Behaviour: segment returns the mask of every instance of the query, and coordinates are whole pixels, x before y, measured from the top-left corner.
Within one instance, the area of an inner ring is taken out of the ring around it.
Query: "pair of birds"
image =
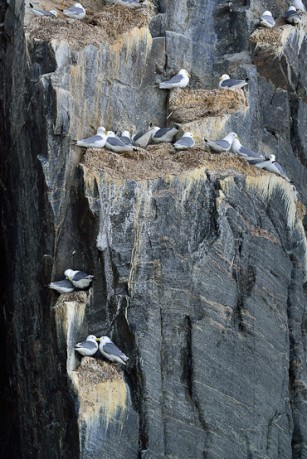
[[[267,158],[262,154],[249,149],[243,146],[240,141],[238,136],[234,131],[228,134],[221,140],[212,141],[204,138],[205,141],[212,150],[219,153],[224,152],[231,151],[247,160],[251,164],[258,168],[274,173],[281,176],[289,182],[291,181],[287,176],[281,165],[276,161],[276,157],[272,154]]]
[[[85,18],[86,14],[86,10],[85,9],[80,3],[73,3],[75,4],[67,9],[63,10],[63,15],[64,15],[69,18],[78,19],[80,20]],[[55,18],[58,17],[58,13],[56,10],[52,10],[46,11],[48,10],[36,9],[30,2],[29,6],[30,5],[31,10],[36,16],[40,17],[44,16],[51,17]]]
[[[153,126],[147,131],[140,132],[131,137],[129,131],[123,131],[119,137],[112,131],[106,131],[104,127],[99,127],[97,131],[96,135],[76,141],[76,145],[85,148],[106,148],[111,151],[118,153],[133,151],[134,147],[146,148],[151,140],[153,143],[172,142],[179,131],[179,127],[165,128],[161,128],[157,126]],[[192,148],[195,144],[192,133],[186,132],[174,145],[175,149],[179,149]]]
[[[185,88],[189,83],[189,81],[191,76],[186,69],[181,69],[175,76],[170,79],[160,83],[159,86],[160,89],[166,89]],[[234,90],[239,89],[248,84],[248,78],[244,80],[232,79],[228,74],[224,74],[220,77],[219,88],[222,89],[229,89]]]
[[[284,16],[285,20],[290,24],[295,25],[301,22],[301,13],[305,13],[306,11],[305,5],[303,4],[302,0],[293,0],[292,4],[287,11]],[[259,21],[259,26],[270,28],[274,27],[276,23],[271,12],[266,10],[262,15]]]
[[[99,348],[100,353],[110,361],[119,363],[125,365],[129,358],[113,343],[109,337],[105,336],[98,338],[94,335],[89,335],[85,341],[80,342],[75,345],[74,349],[83,356],[93,356]],[[97,345],[99,341],[99,346]]]
[[[64,280],[52,282],[49,284],[49,288],[55,290],[59,293],[70,293],[77,289],[81,290],[86,289],[90,286],[94,277],[93,275],[90,275],[82,271],[77,270],[68,269],[64,271],[65,278]]]

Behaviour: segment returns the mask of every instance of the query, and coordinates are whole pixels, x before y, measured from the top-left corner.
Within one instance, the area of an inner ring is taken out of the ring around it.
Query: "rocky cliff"
[[[307,457],[306,291],[306,249],[305,226],[307,143],[304,126],[307,118],[305,66],[307,19],[297,28],[279,21],[273,30],[254,29],[261,13],[269,8],[275,17],[281,16],[286,6],[278,0],[263,1],[163,0],[152,2],[136,11],[91,0],[84,4],[89,13],[83,22],[66,19],[32,18],[21,0],[0,4],[0,31],[1,253],[2,257],[1,296],[1,457],[70,458],[256,458],[303,458]],[[170,145],[154,146],[142,151],[119,155],[102,150],[78,150],[71,141],[89,135],[101,124],[112,130],[143,130],[151,122],[161,126],[176,122],[201,137],[217,138],[236,130],[244,144],[254,149],[275,154],[297,189],[282,178],[255,168],[231,153],[211,154],[200,141],[196,149],[176,153]],[[72,347],[90,333],[109,335],[130,358],[125,371],[101,359],[85,358],[81,362]],[[83,269],[96,275],[90,290],[59,296],[45,287],[52,280],[62,279],[66,267]],[[193,74],[188,88],[168,93],[157,88],[157,82],[185,67]],[[249,79],[249,91],[229,94],[215,88],[221,73]]]

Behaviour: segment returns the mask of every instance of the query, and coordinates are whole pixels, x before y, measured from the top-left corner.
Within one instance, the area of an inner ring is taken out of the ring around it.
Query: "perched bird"
[[[152,141],[155,143],[172,142],[174,138],[177,134],[179,130],[179,128],[175,126],[176,127],[168,128],[162,128],[158,130],[152,134]]]
[[[288,10],[285,14],[285,20],[290,24],[295,25],[301,23],[301,13],[300,13],[297,11],[295,6],[290,6]]]
[[[170,79],[160,83],[159,86],[160,89],[171,89],[179,87],[182,88],[186,87],[189,83],[189,80],[191,76],[185,69],[181,69],[178,74],[173,77]]]
[[[57,11],[53,10],[48,10],[50,11],[33,8],[35,7],[30,3],[29,3],[32,13],[33,13],[37,16],[40,17],[44,16],[53,17],[53,18],[58,16],[58,15]]]
[[[276,161],[276,158],[274,154],[270,154],[268,158],[263,161],[259,162],[258,162],[254,165],[258,168],[264,169],[264,170],[275,173],[275,174],[279,175],[285,179],[289,182],[290,182],[290,180],[287,176],[281,165]]]
[[[76,143],[77,146],[79,146],[87,148],[103,148],[105,145],[107,138],[106,131],[104,127],[99,127],[97,130],[97,135],[93,136],[79,140]]]
[[[222,89],[227,89],[234,90],[239,89],[248,84],[248,78],[244,79],[246,80],[231,79],[228,74],[223,74],[220,78],[219,87]]]
[[[63,14],[68,17],[70,18],[77,19],[84,19],[86,15],[86,11],[84,7],[79,3],[73,3],[75,4],[67,9],[63,10]]]
[[[182,137],[177,141],[173,145],[176,150],[180,150],[192,148],[195,146],[195,141],[191,132],[185,132]]]
[[[109,4],[117,4],[125,6],[131,8],[138,8],[142,6],[147,3],[143,0],[107,0],[105,1]]]
[[[113,131],[107,131],[107,138],[105,146],[108,150],[118,153],[134,151],[133,150],[132,144],[128,145],[122,140],[118,137],[117,137]]]
[[[65,277],[70,280],[74,286],[80,289],[85,289],[89,287],[94,277],[94,276],[77,270],[75,271],[71,269],[67,269],[64,273]]]
[[[238,137],[235,137],[232,143],[231,147],[231,151],[236,154],[246,159],[249,163],[254,164],[254,162],[257,162],[265,160],[265,156],[260,153],[251,150],[243,146],[240,141]]]
[[[265,27],[270,28],[274,27],[275,23],[275,21],[270,11],[265,11],[260,18],[259,25]]]
[[[231,132],[228,134],[221,140],[212,141],[205,139],[204,140],[213,151],[218,152],[225,152],[229,151],[233,142],[233,141],[237,136],[236,132]]]
[[[62,294],[63,293],[70,293],[74,291],[75,289],[75,288],[71,281],[67,279],[63,279],[65,280],[55,282],[51,282],[48,287]]]
[[[92,356],[96,353],[98,349],[98,345],[96,336],[92,335],[89,335],[86,339],[85,341],[80,342],[75,345],[74,349],[82,355],[85,356]]]
[[[99,350],[103,356],[113,362],[117,362],[126,365],[126,363],[129,358],[111,341],[109,337],[105,336],[100,337],[102,338],[96,338],[96,339],[99,343]]]
[[[292,6],[294,6],[298,12],[306,12],[306,9],[304,3],[303,4],[302,0],[293,0],[292,2]]]
[[[142,131],[133,135],[132,137],[132,141],[133,145],[138,146],[136,147],[146,148],[155,132],[157,132],[160,128],[161,127],[153,126],[147,131]]]
[[[120,139],[127,145],[132,145],[132,142],[131,137],[129,131],[123,131],[119,137],[119,139]]]

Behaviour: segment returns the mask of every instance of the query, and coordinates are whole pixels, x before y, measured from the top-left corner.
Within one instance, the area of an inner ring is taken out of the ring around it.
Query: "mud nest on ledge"
[[[55,19],[46,17],[39,18],[39,17],[33,19],[27,28],[30,38],[47,41],[54,39],[67,41],[71,45],[77,45],[84,46],[90,44],[98,46],[105,42],[112,44],[122,35],[128,33],[135,28],[141,28],[148,25],[152,17],[152,8],[146,7],[134,10],[119,5],[105,7],[102,11],[87,14],[86,18],[82,21],[69,19],[64,17],[59,17]]]
[[[122,372],[118,369],[117,365],[113,364],[91,357],[83,357],[81,361],[80,365],[77,370],[79,383],[81,387],[87,385],[92,386],[98,384],[104,381],[122,380],[123,376]]]

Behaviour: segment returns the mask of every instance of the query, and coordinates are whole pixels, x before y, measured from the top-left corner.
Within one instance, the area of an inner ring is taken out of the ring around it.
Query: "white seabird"
[[[233,141],[237,136],[236,132],[231,132],[228,134],[221,140],[212,141],[205,139],[204,140],[213,151],[218,152],[225,152],[229,151],[233,142]]]
[[[99,350],[103,356],[113,362],[117,362],[126,365],[126,363],[129,358],[110,340],[110,338],[106,336],[102,336],[101,338],[96,338],[96,339],[99,343]]]
[[[182,88],[186,87],[189,83],[189,80],[191,76],[186,69],[181,69],[178,74],[173,77],[170,79],[160,83],[159,86],[160,89],[165,89]]]
[[[74,286],[80,289],[85,289],[89,287],[93,280],[94,276],[78,270],[75,271],[71,269],[67,269],[66,271],[65,269],[64,275],[71,281]]]
[[[120,139],[127,145],[132,145],[132,141],[131,139],[130,132],[126,130],[127,131],[123,131],[119,137],[119,139]]]
[[[290,6],[288,10],[285,14],[285,20],[290,24],[295,25],[301,23],[301,13],[300,13],[297,11],[295,6]]]
[[[106,131],[104,127],[99,127],[97,130],[97,134],[93,136],[79,140],[76,143],[77,146],[88,148],[103,148],[105,145],[107,138]]]
[[[115,134],[113,131],[107,131],[107,137],[105,147],[109,150],[118,153],[126,152],[130,152],[134,150],[133,149],[132,144],[128,145],[122,140],[117,136]]]
[[[63,293],[70,293],[74,291],[75,289],[75,288],[71,281],[67,279],[66,279],[59,281],[55,282],[51,282],[48,287],[62,294]]]
[[[191,132],[185,132],[182,137],[177,141],[173,145],[176,150],[180,150],[192,148],[195,146],[195,141]]]
[[[84,356],[92,356],[96,353],[98,349],[98,345],[96,336],[92,335],[89,335],[86,339],[85,341],[80,342],[75,345],[74,349],[79,353]]]
[[[258,162],[263,161],[265,160],[265,156],[262,154],[251,150],[243,146],[240,141],[238,137],[235,137],[232,143],[231,147],[231,151],[236,154],[246,159],[249,163],[254,164],[254,161]]]
[[[84,7],[79,3],[73,3],[75,4],[67,9],[63,10],[63,14],[68,17],[70,18],[77,19],[84,19],[86,15],[86,11]]]
[[[220,77],[219,88],[223,89],[227,89],[234,90],[239,89],[243,87],[248,84],[248,78],[247,78],[244,80],[235,79],[231,79],[229,75],[228,74],[224,74]]]
[[[258,168],[264,169],[264,170],[275,173],[275,174],[279,175],[285,179],[289,182],[290,182],[290,180],[287,176],[281,165],[276,161],[276,158],[274,154],[271,154],[266,160],[259,162],[258,162],[254,165]]]
[[[158,130],[154,133],[152,135],[152,141],[155,143],[172,142],[174,138],[177,134],[179,130],[179,128],[175,126],[176,127],[168,128],[162,128]]]
[[[265,11],[260,18],[259,25],[265,27],[270,28],[274,27],[275,23],[275,21],[270,11]]]
[[[301,1],[303,0],[293,0],[292,2],[292,6],[294,6],[298,12],[306,12],[306,8],[303,2]]]
[[[50,11],[39,9],[34,8],[34,6],[30,3],[29,2],[30,9],[31,7],[31,12],[35,14],[36,16],[40,17],[44,16],[53,17],[53,18],[58,16],[58,15],[57,11],[53,10],[48,10]]]
[[[141,148],[146,148],[150,141],[152,136],[156,132],[161,128],[157,126],[153,126],[147,131],[142,131],[133,135],[132,137],[132,141],[133,145],[134,145]]]

